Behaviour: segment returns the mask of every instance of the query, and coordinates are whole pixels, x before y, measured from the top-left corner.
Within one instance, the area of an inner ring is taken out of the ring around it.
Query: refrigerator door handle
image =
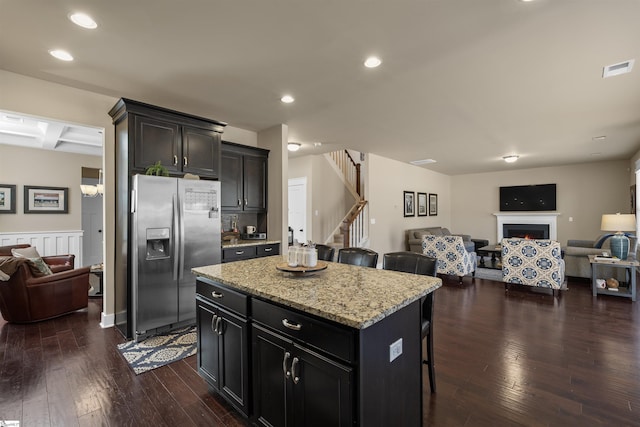
[[[177,280],[178,276],[178,257],[176,253],[176,248],[178,244],[178,240],[181,240],[178,231],[178,206],[176,200],[176,196],[175,193],[172,197],[172,221],[174,232],[174,241],[172,246],[173,250],[172,249],[174,261],[173,274],[173,281]]]
[[[182,211],[178,211],[178,220],[180,236],[179,245],[179,264],[178,268],[179,276],[179,280],[182,280],[184,276],[184,268],[185,246],[185,239],[184,216]],[[180,209],[179,205],[176,210]],[[184,206],[181,207],[184,209]]]

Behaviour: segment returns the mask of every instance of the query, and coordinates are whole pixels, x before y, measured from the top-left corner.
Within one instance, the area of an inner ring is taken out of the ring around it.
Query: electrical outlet
[[[389,346],[389,352],[390,362],[391,362],[401,355],[403,350],[402,349],[402,338],[400,338]]]

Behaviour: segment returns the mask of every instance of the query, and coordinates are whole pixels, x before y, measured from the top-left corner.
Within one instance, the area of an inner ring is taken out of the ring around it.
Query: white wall
[[[332,233],[355,203],[355,199],[345,186],[343,182],[324,155],[310,155],[289,159],[288,179],[307,177],[307,222],[308,238],[318,243],[323,243],[327,241],[332,241]]]
[[[367,195],[369,203],[369,216],[371,220],[375,220],[375,224],[370,225],[370,248],[381,254],[389,252],[406,250],[404,232],[407,229],[432,226],[441,226],[449,228],[454,232],[461,233],[466,231],[451,228],[451,177],[419,167],[367,153],[369,172],[366,181],[368,190]],[[438,195],[438,216],[404,217],[403,202],[403,191],[434,193]]]
[[[562,213],[558,218],[558,239],[562,245],[569,239],[595,239],[600,233],[600,224],[602,213],[630,213],[629,178],[629,161],[625,160],[563,166],[455,176],[451,177],[451,190],[453,195],[451,220],[452,230],[468,234],[475,238],[484,238],[495,243],[497,233],[496,218],[493,213],[499,211],[499,187],[504,186],[557,183],[557,212]]]

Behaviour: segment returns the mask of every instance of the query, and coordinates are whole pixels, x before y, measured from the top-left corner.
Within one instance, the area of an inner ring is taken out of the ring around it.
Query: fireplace
[[[515,238],[538,239],[549,239],[549,224],[523,224],[505,223],[503,226],[503,238]]]
[[[536,228],[540,225],[547,227],[546,234],[542,235],[546,237],[532,237],[535,238],[544,238],[552,240],[557,240],[557,217],[562,214],[558,212],[499,212],[494,214],[497,220],[497,242],[501,242],[502,238],[507,236],[507,234],[503,234],[505,225],[527,226],[527,228]],[[523,231],[518,229],[518,232]]]

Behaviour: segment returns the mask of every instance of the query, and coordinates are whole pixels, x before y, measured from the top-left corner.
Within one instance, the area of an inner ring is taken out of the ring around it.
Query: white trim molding
[[[544,224],[549,225],[549,236],[550,240],[557,240],[557,217],[562,214],[558,212],[498,212],[493,214],[497,219],[497,243],[499,244],[503,237],[503,224]]]
[[[29,244],[37,248],[38,253],[43,256],[70,254],[75,255],[75,268],[83,266],[82,250],[83,230],[72,230],[70,231],[47,231],[25,232],[4,232],[0,233],[0,246],[5,246],[21,244]]]

